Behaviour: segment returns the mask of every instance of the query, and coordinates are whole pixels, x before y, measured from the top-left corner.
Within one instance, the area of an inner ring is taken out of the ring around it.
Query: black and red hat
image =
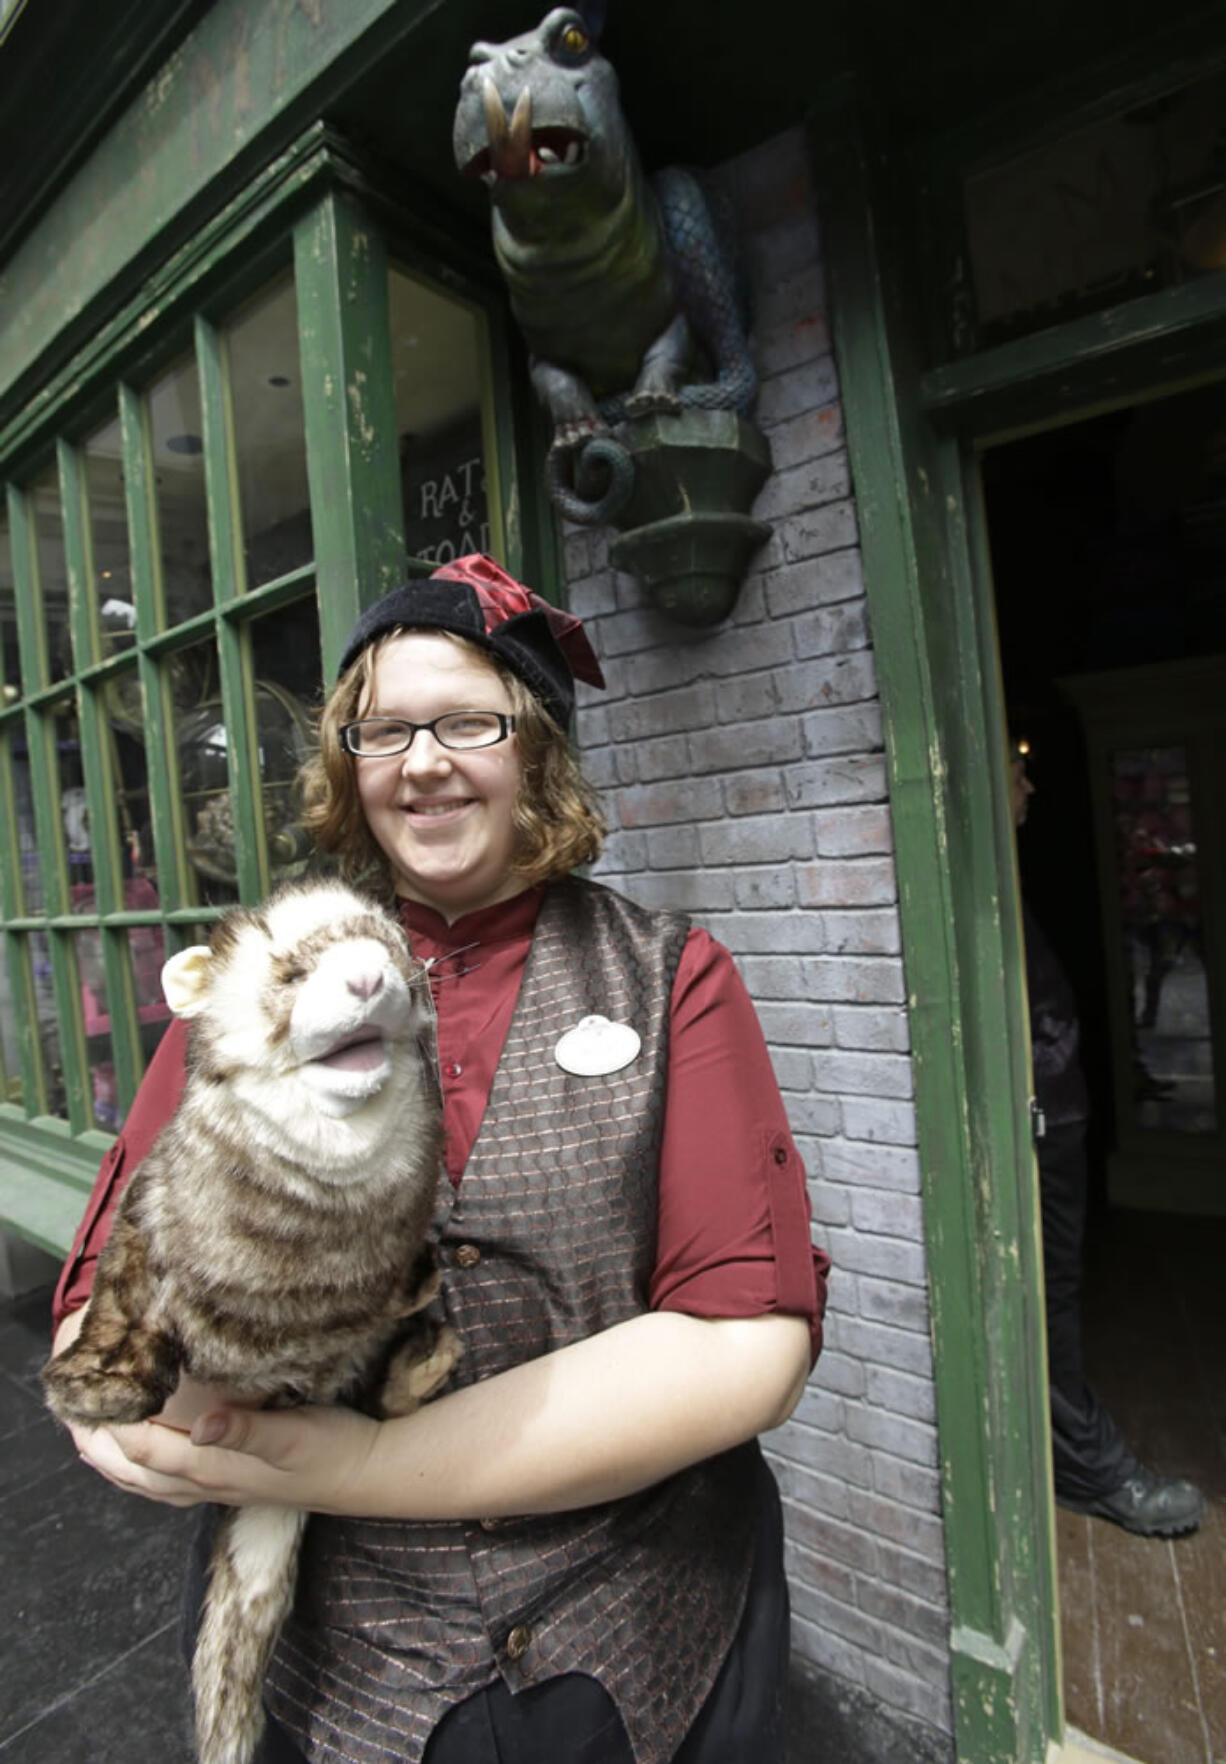
[[[602,669],[578,618],[550,605],[483,554],[470,554],[441,567],[428,577],[395,588],[361,614],[342,653],[339,672],[343,673],[377,637],[401,627],[448,631],[464,638],[489,653],[525,683],[555,721],[566,729],[574,708],[574,679],[599,687],[605,686]]]

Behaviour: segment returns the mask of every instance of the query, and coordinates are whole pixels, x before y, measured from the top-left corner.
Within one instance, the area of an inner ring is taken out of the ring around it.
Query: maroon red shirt
[[[672,990],[667,1098],[660,1163],[658,1252],[649,1294],[650,1307],[713,1318],[779,1313],[803,1316],[810,1326],[814,1360],[820,1348],[829,1259],[811,1245],[805,1171],[793,1141],[756,1013],[728,952],[703,930],[689,931]],[[522,979],[543,891],[537,887],[451,923],[419,903],[400,903],[414,953],[429,964],[437,1014],[448,1176],[458,1186],[479,1129]],[[186,1027],[175,1021],[160,1042],[118,1139],[105,1157],[55,1296],[55,1323],[88,1300],[97,1260],[122,1190],[178,1104],[185,1078]]]

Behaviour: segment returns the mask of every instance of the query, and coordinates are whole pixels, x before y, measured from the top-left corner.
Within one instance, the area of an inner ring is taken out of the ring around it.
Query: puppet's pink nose
[[[349,990],[356,996],[363,999],[374,998],[383,987],[383,975],[377,970],[372,969],[349,975],[346,983]]]

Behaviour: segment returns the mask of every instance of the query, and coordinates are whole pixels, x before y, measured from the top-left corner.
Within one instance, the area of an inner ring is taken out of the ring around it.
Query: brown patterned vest
[[[755,1530],[754,1455],[744,1449],[705,1462],[633,1497],[567,1514],[470,1523],[313,1519],[307,1531],[295,1613],[286,1626],[269,1674],[268,1705],[313,1761],[417,1764],[430,1733],[448,1709],[501,1675],[513,1692],[572,1670],[594,1676],[616,1700],[640,1764],[663,1764],[672,1757],[708,1693],[737,1628],[750,1572]],[[487,1109],[458,1193],[445,1183],[437,1221],[447,1313],[465,1348],[454,1382],[468,1384],[644,1312],[653,1263],[671,988],[688,926],[681,916],[646,911],[600,886],[571,879],[547,891]],[[579,1078],[561,1071],[553,1055],[560,1035],[591,1013],[634,1025],[643,1039],[639,1058],[611,1077]]]

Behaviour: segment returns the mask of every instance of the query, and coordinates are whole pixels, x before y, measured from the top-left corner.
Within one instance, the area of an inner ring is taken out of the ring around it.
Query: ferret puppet
[[[99,1265],[81,1333],[42,1373],[48,1404],[60,1419],[87,1427],[156,1416],[184,1373],[258,1407],[354,1400],[385,1414],[407,1414],[443,1383],[458,1353],[453,1333],[405,1318],[428,1303],[439,1286],[432,1253],[425,1247],[441,1164],[441,1108],[430,1061],[432,1018],[426,976],[395,921],[369,900],[330,880],[282,887],[259,909],[234,908],[216,924],[209,945],[187,949],[166,963],[162,983],[172,1010],[189,1021],[186,1087],[177,1110],[125,1191]],[[201,1764],[248,1764],[263,1726],[262,1685],[269,1656],[292,1595],[303,1513],[270,1505],[225,1510],[216,1536],[192,1673]]]

